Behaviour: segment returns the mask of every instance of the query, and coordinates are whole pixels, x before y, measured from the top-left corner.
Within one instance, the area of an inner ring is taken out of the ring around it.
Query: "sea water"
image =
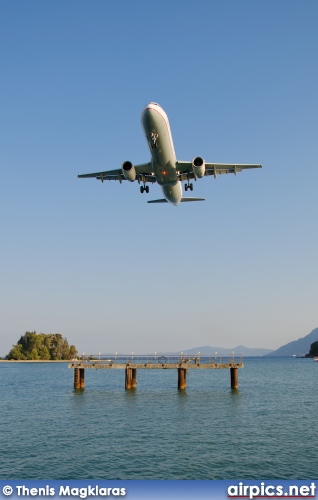
[[[317,477],[318,459],[317,417],[318,413],[318,364],[310,358],[244,358],[245,368],[239,370],[239,390],[230,390],[230,370],[189,370],[187,376],[187,390],[177,391],[177,370],[138,370],[137,390],[124,390],[124,370],[85,370],[85,391],[73,390],[73,371],[64,363],[0,363],[0,479],[249,479],[312,479]]]

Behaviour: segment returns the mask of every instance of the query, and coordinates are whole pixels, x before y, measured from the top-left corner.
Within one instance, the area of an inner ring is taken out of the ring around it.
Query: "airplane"
[[[261,164],[241,164],[207,163],[202,157],[198,156],[191,161],[183,161],[177,160],[173,144],[170,127],[167,115],[159,104],[151,102],[144,109],[141,116],[142,125],[151,155],[151,162],[135,165],[130,161],[124,161],[121,168],[113,170],[78,175],[78,178],[95,178],[102,181],[107,180],[117,180],[121,183],[125,180],[133,182],[137,179],[141,193],[149,193],[149,184],[157,182],[160,186],[164,195],[163,199],[151,200],[147,203],[170,203],[176,206],[181,202],[204,201],[205,198],[183,197],[182,188],[182,181],[186,182],[184,191],[193,191],[193,184],[190,180],[196,180],[206,176],[216,176],[220,174],[237,173],[244,169],[263,168]]]

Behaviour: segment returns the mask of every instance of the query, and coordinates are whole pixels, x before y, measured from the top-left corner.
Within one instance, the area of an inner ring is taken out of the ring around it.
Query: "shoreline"
[[[66,360],[6,360],[2,359],[1,358],[0,363],[4,362],[2,363],[68,363],[73,361],[72,359]]]

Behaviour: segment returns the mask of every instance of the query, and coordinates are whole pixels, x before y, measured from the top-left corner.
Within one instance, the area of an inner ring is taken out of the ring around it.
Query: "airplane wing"
[[[217,175],[222,174],[236,173],[241,172],[245,169],[262,168],[262,165],[258,164],[237,164],[215,163],[205,163],[205,175],[208,176],[212,175],[216,178]],[[180,172],[179,177],[180,180],[186,180],[189,178],[193,178],[195,177],[192,166],[192,162],[186,161],[177,161],[176,165],[176,169]]]
[[[119,180],[120,183],[126,179],[123,174],[121,168],[117,169],[98,172],[78,175],[78,178],[95,178],[102,181],[107,180]],[[154,176],[151,162],[143,164],[137,165],[134,166],[136,171],[136,179],[140,181],[144,179],[147,182],[153,183],[157,181]]]

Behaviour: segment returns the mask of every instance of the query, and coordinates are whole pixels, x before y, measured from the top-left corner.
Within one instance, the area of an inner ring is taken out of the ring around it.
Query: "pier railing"
[[[196,354],[191,354],[181,353],[178,355],[148,354],[150,355],[140,354],[140,355],[132,353],[133,354],[111,354],[83,355],[76,358],[72,359],[73,364],[77,362],[109,364],[157,364],[182,364],[186,363],[191,364],[213,364],[236,363],[243,363],[243,358],[242,354],[233,354],[235,353],[220,355],[201,356],[200,353]]]

